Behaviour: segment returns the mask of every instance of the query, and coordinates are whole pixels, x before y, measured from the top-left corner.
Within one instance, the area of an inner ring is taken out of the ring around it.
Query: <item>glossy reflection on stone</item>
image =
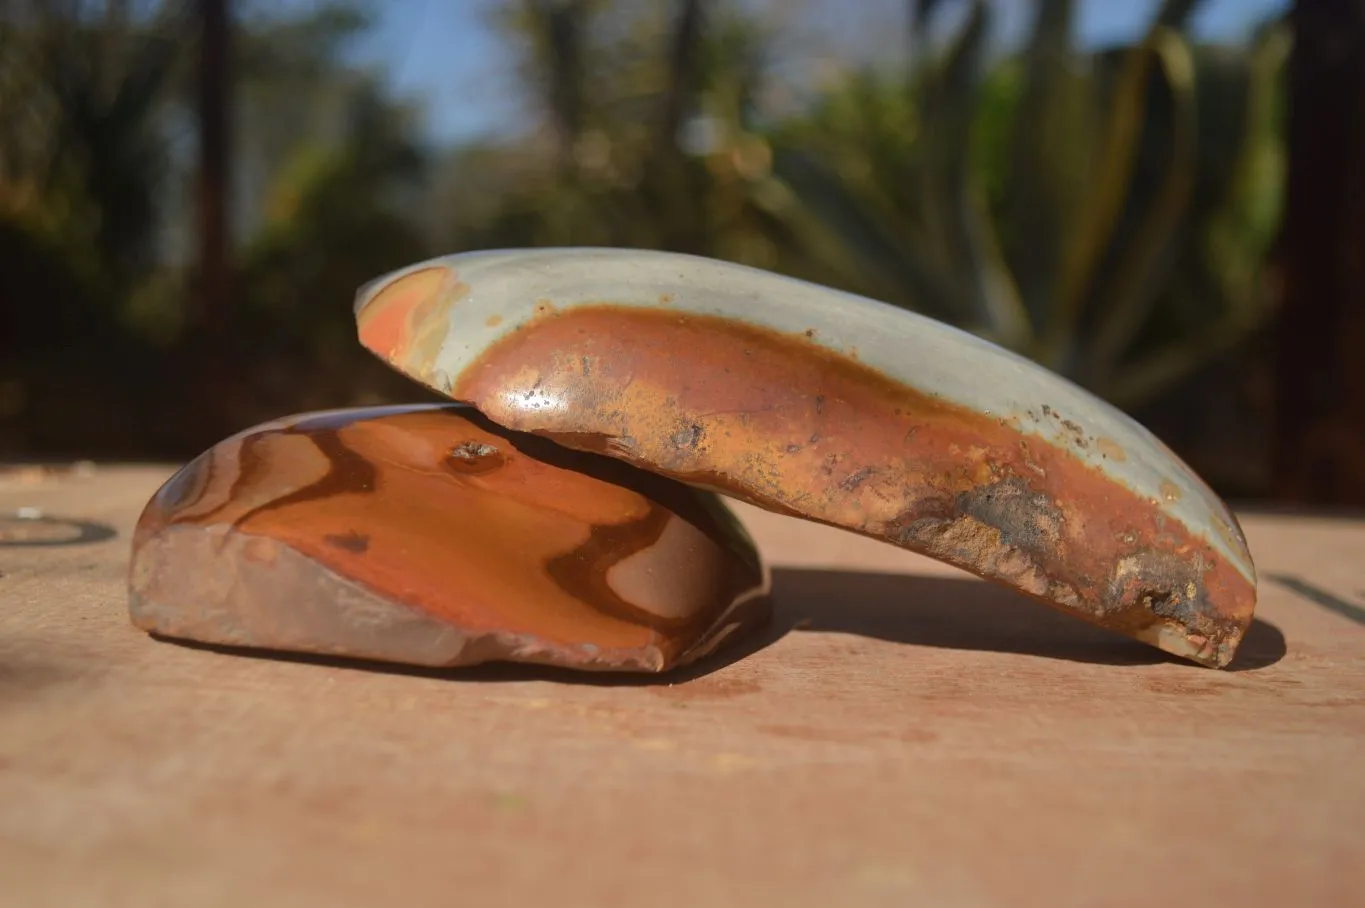
[[[665,671],[736,639],[768,616],[767,575],[746,532],[716,496],[611,459],[569,450],[546,440],[497,427],[468,406],[416,405],[299,415],[260,426],[219,443],[175,474],[148,503],[135,532],[130,579],[131,618],[139,628],[165,636],[202,642],[440,666],[515,660],[597,670]]]
[[[360,343],[400,372],[456,400],[471,404],[499,424],[738,498],[776,512],[836,526],[937,558],[1082,618],[1208,666],[1227,667],[1253,618],[1256,599],[1255,565],[1233,514],[1189,467],[1131,417],[1033,362],[915,313],[732,263],[652,251],[612,249],[533,249],[467,253],[415,265],[363,287],[355,304]]]

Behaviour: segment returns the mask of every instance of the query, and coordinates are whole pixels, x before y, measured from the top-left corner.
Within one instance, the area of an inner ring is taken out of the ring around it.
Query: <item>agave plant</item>
[[[1261,265],[1277,223],[1282,164],[1277,130],[1279,78],[1289,47],[1282,28],[1265,28],[1247,52],[1195,47],[1182,31],[1197,3],[1166,0],[1140,42],[1107,54],[1085,56],[1071,46],[1072,0],[1039,0],[1033,32],[1022,55],[988,68],[986,55],[992,8],[982,0],[971,0],[966,20],[941,56],[928,53],[926,20],[941,2],[912,3],[919,60],[907,79],[858,73],[819,105],[811,118],[771,133],[772,167],[748,181],[752,200],[788,229],[805,251],[805,274],[945,319],[1030,356],[1124,407],[1143,403],[1262,324],[1270,304]]]

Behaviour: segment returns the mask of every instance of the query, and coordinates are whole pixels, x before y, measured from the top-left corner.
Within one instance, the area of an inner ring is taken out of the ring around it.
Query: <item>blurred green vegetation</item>
[[[1025,43],[1002,54],[991,43],[994,7],[983,0],[912,0],[902,62],[840,66],[813,85],[785,85],[794,67],[811,71],[815,62],[784,59],[783,21],[722,0],[640,4],[617,0],[515,0],[494,9],[535,115],[505,138],[448,150],[426,146],[418,113],[387,94],[380,74],[345,64],[346,43],[372,24],[359,6],[321,3],[301,17],[239,14],[234,41],[234,277],[229,318],[207,330],[196,307],[193,206],[196,27],[193,4],[67,3],[30,1],[0,10],[0,456],[182,457],[248,423],[289,411],[423,396],[374,362],[353,342],[349,300],[360,283],[431,254],[500,246],[607,245],[672,249],[744,262],[851,290],[951,322],[1028,355],[1142,417],[1224,490],[1253,495],[1264,478],[1258,446],[1260,346],[1275,297],[1269,258],[1279,225],[1284,166],[1282,81],[1290,38],[1281,23],[1265,23],[1245,46],[1202,46],[1189,36],[1196,0],[1166,0],[1134,44],[1090,53],[1075,43],[1075,0],[1034,0]],[[183,379],[208,351],[227,352],[229,382],[208,389]],[[777,87],[793,97],[779,109],[766,101]]]

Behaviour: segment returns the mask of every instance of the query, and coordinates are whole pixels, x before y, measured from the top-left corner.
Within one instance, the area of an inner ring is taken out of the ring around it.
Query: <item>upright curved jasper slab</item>
[[[965,332],[885,304],[746,267],[679,254],[611,249],[549,249],[471,253],[424,262],[375,281],[360,291],[355,304],[360,341],[401,373],[479,409],[501,425],[615,458],[770,509],[845,528],[939,558],[1076,615],[1205,665],[1227,666],[1253,616],[1256,572],[1235,517],[1194,472],[1137,422],[1054,373]]]
[[[227,438],[176,473],[151,499],[137,524],[130,575],[131,615],[137,627],[166,636],[205,642],[437,666],[465,665],[494,660],[544,663],[583,669],[661,671],[692,660],[767,618],[767,576],[745,531],[715,496],[604,457],[578,452],[495,426],[469,408],[451,403],[295,415]]]

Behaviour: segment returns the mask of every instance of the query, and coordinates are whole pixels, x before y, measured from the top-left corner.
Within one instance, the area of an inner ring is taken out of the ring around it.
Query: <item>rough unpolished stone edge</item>
[[[628,649],[604,649],[588,644],[567,646],[520,634],[472,632],[381,596],[361,584],[336,574],[293,548],[268,537],[245,534],[223,527],[171,526],[143,542],[129,569],[129,611],[134,626],[158,635],[204,643],[438,667],[466,666],[495,661],[556,665],[599,671],[612,670],[659,672],[667,667],[664,654],[655,645]]]

